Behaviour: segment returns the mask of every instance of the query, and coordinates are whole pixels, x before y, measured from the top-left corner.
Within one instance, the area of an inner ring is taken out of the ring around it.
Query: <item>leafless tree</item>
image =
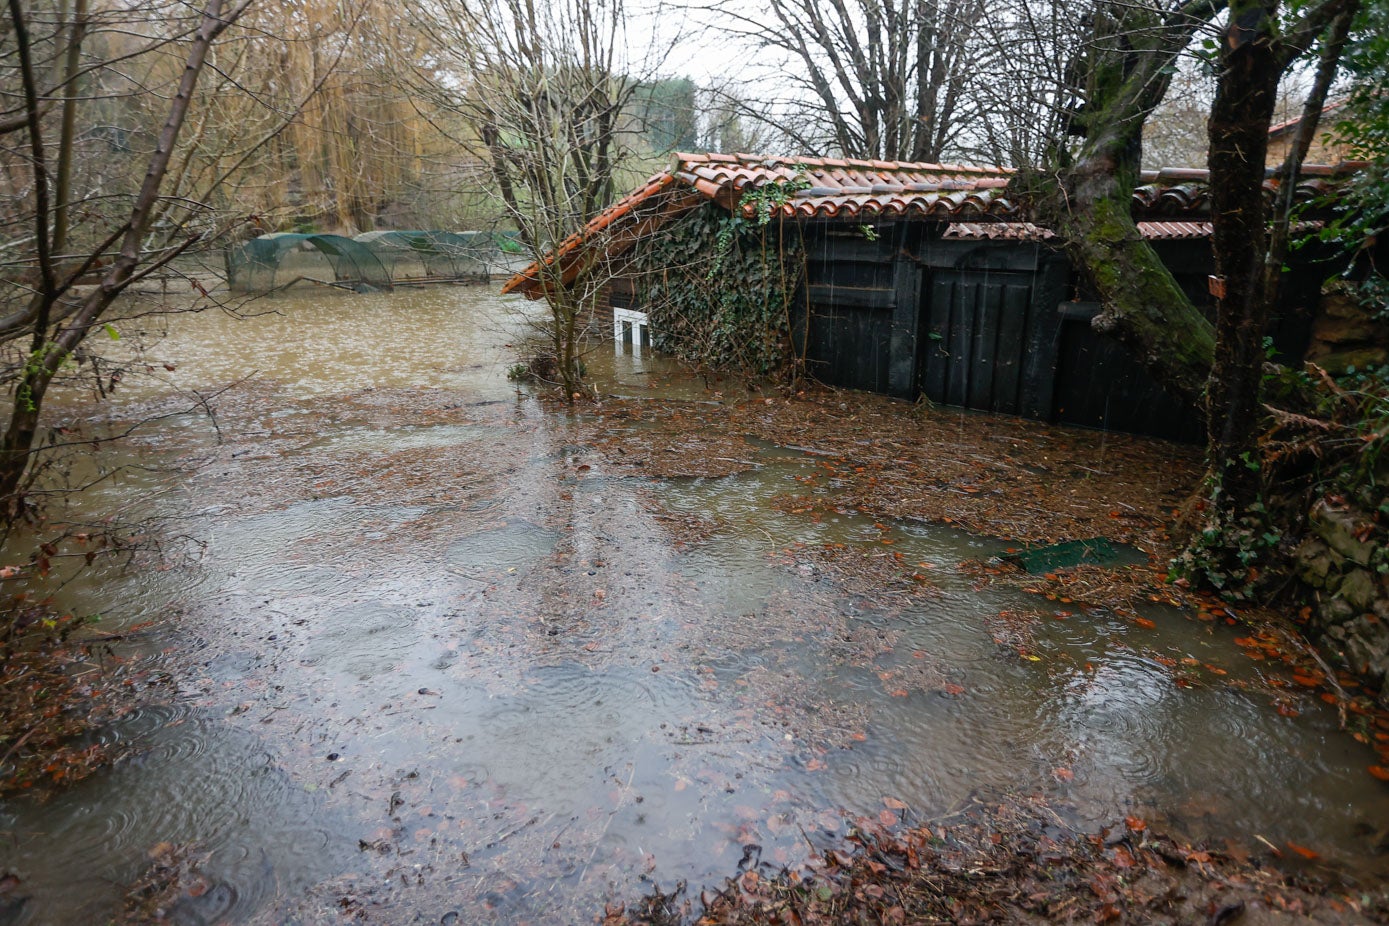
[[[700,89],[696,95],[698,135],[696,147],[702,151],[737,153],[795,154],[802,150],[778,126],[779,120],[769,102],[748,97],[745,88],[738,82],[720,80]]]
[[[59,7],[9,0],[0,47],[0,177],[7,194],[0,218],[0,342],[23,346],[18,361],[4,372],[14,391],[0,443],[0,499],[6,524],[26,510],[22,487],[31,468],[45,397],[57,373],[71,362],[88,335],[105,328],[103,317],[122,293],[196,243],[207,230],[207,216],[194,201],[161,195],[185,162],[179,159],[180,138],[214,45],[244,14],[252,0],[208,0],[200,11],[181,6],[117,6],[94,14],[83,0]],[[106,145],[106,174],[79,174],[84,143]],[[120,110],[130,119],[78,119],[79,108],[99,117]],[[126,163],[140,170],[120,171]]]
[[[780,100],[775,119],[777,127],[796,141],[803,154],[834,153],[847,157],[915,161],[941,161],[973,115],[972,105],[981,80],[990,79],[975,66],[975,36],[986,7],[984,0],[775,0],[757,11],[738,3],[716,4],[718,21],[743,33],[760,61],[769,59],[771,74],[759,86]]]
[[[616,198],[618,173],[638,142],[625,118],[639,86],[657,76],[668,44],[635,45],[630,38],[625,0],[557,0],[539,6],[526,0],[457,0],[419,9],[434,32],[436,55],[415,73],[417,89],[441,110],[461,118],[455,140],[488,167],[494,192],[507,218],[515,225],[534,265],[549,311],[543,328],[556,380],[570,400],[581,390],[580,347],[584,326],[606,281],[601,272],[580,272],[572,264],[553,259],[552,252]]]
[[[1064,134],[1067,100],[1071,81],[1066,64],[1090,37],[1085,22],[1093,5],[1089,0],[1001,0],[988,6],[972,37],[972,65],[979,75],[972,86],[973,111],[957,142],[967,160],[1016,167],[1041,163],[1052,141]]]
[[[1194,56],[1188,56],[1179,61],[1166,97],[1145,124],[1143,139],[1143,164],[1145,168],[1180,167],[1201,167],[1205,165],[1208,142],[1206,125],[1215,88],[1215,70],[1208,60]]]

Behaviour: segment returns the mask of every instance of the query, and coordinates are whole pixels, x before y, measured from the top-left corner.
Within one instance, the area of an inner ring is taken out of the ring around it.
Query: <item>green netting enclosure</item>
[[[302,281],[326,284],[359,291],[392,288],[392,279],[385,265],[370,247],[351,238],[328,234],[274,233],[236,244],[226,251],[228,285],[235,292],[267,292],[288,287]]]
[[[488,280],[498,247],[490,233],[480,232],[409,231],[376,231],[357,236],[354,240],[368,245],[388,269],[394,282]]]
[[[451,232],[434,230],[426,231],[375,231],[352,238],[328,234],[274,233],[234,245],[225,252],[229,287],[238,292],[269,292],[301,283],[328,285],[356,291],[388,289],[397,284],[441,282],[486,282],[495,268],[510,272],[523,252],[515,232]]]

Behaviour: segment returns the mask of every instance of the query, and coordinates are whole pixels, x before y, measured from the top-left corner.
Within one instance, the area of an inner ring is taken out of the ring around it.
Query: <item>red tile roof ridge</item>
[[[807,156],[768,155],[742,153],[732,154],[688,152],[674,152],[672,170],[678,170],[686,165],[715,163],[720,164],[737,164],[748,168],[767,169],[773,167],[842,169],[876,171],[920,171],[934,174],[953,173],[970,175],[1006,176],[1015,172],[1012,168],[989,165],[966,165],[945,163],[894,161],[875,159],[830,158]]]
[[[1288,130],[1299,125],[1303,120],[1303,114],[1298,115],[1281,123],[1270,126],[1268,133],[1271,138],[1282,134]],[[1327,102],[1320,111],[1321,116],[1337,111],[1345,105],[1347,101],[1343,99]]]
[[[966,221],[949,223],[942,235],[946,239],[981,240],[1054,240],[1058,236],[1051,229],[1030,222],[1006,221]],[[1184,240],[1207,238],[1212,232],[1212,224],[1208,221],[1140,221],[1135,224],[1141,236],[1149,240]]]
[[[678,178],[668,170],[654,175],[644,184],[597,214],[581,229],[569,235],[543,259],[543,265],[548,267],[560,262],[578,249],[589,236],[601,232],[642,203],[671,186]],[[538,296],[537,288],[542,285],[538,275],[541,262],[537,261],[506,281],[501,288],[501,294],[507,294],[520,290],[533,297]],[[568,276],[568,267],[562,267],[562,276]]]

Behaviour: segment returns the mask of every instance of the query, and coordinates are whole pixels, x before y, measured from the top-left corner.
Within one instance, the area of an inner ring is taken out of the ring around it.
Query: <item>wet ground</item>
[[[713,884],[758,861],[792,866],[861,823],[928,822],[998,794],[1039,798],[1069,824],[1097,828],[1133,815],[1248,857],[1281,846],[1292,862],[1345,886],[1383,884],[1389,789],[1364,771],[1375,753],[1339,727],[1337,711],[1258,654],[1248,628],[1170,604],[1147,561],[1197,465],[1185,448],[818,391],[788,397],[684,378],[650,357],[593,355],[589,364],[605,400],[566,412],[507,382],[517,305],[482,289],[441,288],[390,295],[280,297],[253,319],[213,313],[176,317],[145,358],[154,377],[130,378],[103,411],[113,428],[155,416],[108,463],[125,467],[85,503],[152,517],[159,548],[130,569],[105,561],[61,592],[67,611],[99,614],[116,656],[136,660],[153,701],[99,734],[121,761],[72,788],[0,803],[0,870],[18,876],[25,901],[0,922],[98,922],[119,914],[152,868],[176,874],[157,902],[175,922],[583,922],[656,886]],[[1030,543],[1104,534],[1121,543],[1143,579],[1100,607],[999,577],[994,557]],[[194,401],[231,383],[211,419]]]

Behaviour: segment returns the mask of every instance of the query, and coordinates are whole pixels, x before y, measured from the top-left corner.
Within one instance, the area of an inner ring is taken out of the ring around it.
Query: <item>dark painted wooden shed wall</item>
[[[1099,305],[1086,299],[1064,254],[1041,242],[942,239],[942,223],[914,221],[880,225],[868,232],[863,225],[818,222],[801,227],[806,255],[803,313],[795,322],[794,337],[814,377],[827,384],[872,391],[913,400],[924,394],[933,402],[1051,421],[1200,442],[1204,430],[1197,414],[1164,391],[1120,343],[1097,333],[1090,327]],[[1304,355],[1310,332],[1310,313],[1326,268],[1315,267],[1288,286],[1274,338],[1283,359],[1297,361]],[[1190,299],[1209,308],[1206,279],[1213,270],[1208,240],[1154,241],[1154,246]],[[613,304],[636,307],[632,290],[613,294]]]
[[[1058,422],[1200,441],[1199,416],[1162,390],[1120,343],[1095,333],[1090,324],[1098,306],[1078,299],[1072,271],[1063,255],[1040,242],[943,240],[939,223],[912,222],[878,227],[875,239],[859,226],[807,226],[806,317],[798,328],[811,374],[827,384],[870,390],[913,400],[923,394],[934,402]],[[1208,243],[1200,241],[1155,242],[1155,247],[1197,304],[1210,301],[1203,291],[1211,269]],[[1279,333],[1290,353],[1301,353],[1298,329]]]

